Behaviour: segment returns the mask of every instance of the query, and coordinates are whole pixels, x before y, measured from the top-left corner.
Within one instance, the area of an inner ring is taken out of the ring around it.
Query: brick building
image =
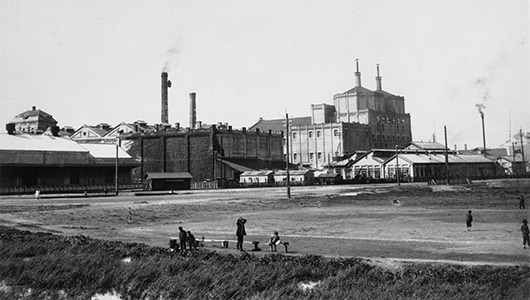
[[[122,145],[127,148],[130,155],[140,162],[140,167],[135,171],[133,176],[139,178],[150,172],[189,172],[193,177],[192,181],[203,181],[228,180],[238,182],[240,173],[250,170],[283,168],[286,164],[283,160],[282,145],[283,135],[270,132],[248,131],[244,128],[240,130],[232,130],[231,127],[225,128],[219,128],[215,126],[193,130],[187,129],[169,129],[165,131],[143,134],[131,134],[122,137]]]

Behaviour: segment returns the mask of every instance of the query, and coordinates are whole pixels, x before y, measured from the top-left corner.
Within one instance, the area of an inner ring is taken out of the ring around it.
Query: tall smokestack
[[[377,70],[376,85],[377,91],[381,91],[382,89],[382,79],[379,73],[379,64],[377,64]]]
[[[190,128],[193,129],[195,128],[196,124],[196,94],[195,92],[191,92],[189,95],[190,99],[190,115],[189,119],[190,123]]]
[[[161,123],[163,124],[167,124],[169,123],[168,118],[168,88],[171,87],[171,81],[168,80],[168,73],[166,72],[162,72],[161,77]]]
[[[361,74],[359,70],[359,63],[357,58],[356,60],[356,72],[354,73],[355,77],[355,81],[356,87],[360,87],[361,85]]]
[[[483,108],[485,108],[486,107],[482,104],[478,104],[476,105],[479,111],[481,118],[482,124],[483,142],[483,151],[485,157],[487,156],[486,145],[485,130],[484,115]]]

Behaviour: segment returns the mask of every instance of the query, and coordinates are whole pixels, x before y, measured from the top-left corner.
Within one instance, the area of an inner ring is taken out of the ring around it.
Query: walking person
[[[128,224],[132,223],[133,214],[132,213],[131,207],[128,207],[128,217],[127,222]]]
[[[241,217],[239,217],[236,223],[237,227],[236,234],[237,238],[237,242],[236,246],[238,250],[243,251],[243,243],[244,237],[246,234],[245,228],[245,224],[247,221],[247,220]]]
[[[187,248],[186,249],[187,238],[187,234],[185,230],[181,227],[179,227],[179,239],[180,249],[181,253],[185,252]]]
[[[528,223],[526,219],[525,218],[522,222],[523,224],[521,227],[521,229],[523,237],[523,248],[526,249],[526,245],[528,245],[530,248],[530,239],[529,228],[527,224]]]
[[[469,210],[467,215],[466,216],[466,220],[467,230],[470,231],[471,231],[472,223],[473,219],[472,212],[473,211]]]
[[[519,198],[519,210],[525,210],[525,200],[523,196],[524,195],[521,195],[517,198]]]

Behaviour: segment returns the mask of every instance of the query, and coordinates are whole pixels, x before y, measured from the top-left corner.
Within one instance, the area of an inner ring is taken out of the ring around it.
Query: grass
[[[527,299],[529,295],[530,266],[501,267],[491,266],[466,266],[439,264],[402,264],[396,269],[383,268],[356,258],[331,259],[313,255],[299,256],[286,256],[279,254],[270,254],[258,257],[244,253],[240,255],[224,255],[202,249],[198,252],[182,256],[169,254],[165,248],[148,246],[144,244],[97,240],[83,236],[64,237],[45,233],[35,233],[0,227],[0,299],[87,299],[96,294],[115,291],[125,299]],[[303,283],[316,283],[314,288],[304,290],[299,286]],[[123,258],[130,258],[130,262],[124,262]]]

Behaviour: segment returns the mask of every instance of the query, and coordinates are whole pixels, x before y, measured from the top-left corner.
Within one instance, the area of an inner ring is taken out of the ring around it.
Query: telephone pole
[[[289,129],[289,119],[287,111],[286,113],[286,165],[287,185],[287,196],[290,200],[291,196],[290,189],[290,181],[289,162],[289,140],[290,136]]]

